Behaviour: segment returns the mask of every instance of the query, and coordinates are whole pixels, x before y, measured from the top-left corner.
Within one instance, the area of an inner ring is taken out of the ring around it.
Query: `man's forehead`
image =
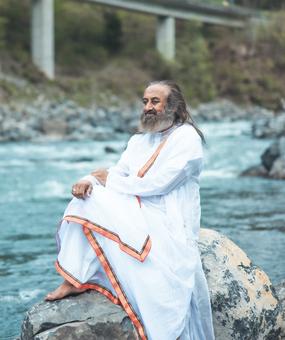
[[[153,84],[155,85],[151,85],[145,89],[144,93],[144,97],[147,98],[159,97],[157,98],[165,97],[163,98],[167,97],[170,91],[169,87],[165,85],[157,84]]]

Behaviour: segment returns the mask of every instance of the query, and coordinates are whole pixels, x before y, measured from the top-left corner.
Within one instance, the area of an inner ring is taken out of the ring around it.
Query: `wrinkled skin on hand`
[[[75,183],[72,187],[72,195],[77,198],[80,199],[84,199],[92,193],[93,187],[92,183],[90,181],[84,180],[80,180],[79,182]]]
[[[93,186],[91,182],[87,180],[80,180],[72,186],[72,195],[77,198],[80,199],[84,199],[92,194]],[[102,168],[103,169],[98,169],[91,173],[92,176],[96,177],[99,182],[104,186],[105,186],[107,177],[108,176],[108,172],[107,170]]]

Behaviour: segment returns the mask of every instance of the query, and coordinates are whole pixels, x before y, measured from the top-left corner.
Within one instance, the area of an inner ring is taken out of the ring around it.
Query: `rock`
[[[199,245],[202,261],[208,284],[211,298],[215,334],[217,340],[276,340],[280,339],[281,327],[282,322],[281,315],[281,306],[279,302],[274,289],[268,277],[261,269],[254,265],[243,251],[235,244],[226,237],[213,230],[205,229],[201,230]]]
[[[222,120],[231,121],[250,118],[246,109],[241,108],[236,105],[228,100],[220,100],[218,101],[201,104],[194,110],[190,110],[193,114],[198,120],[207,121],[218,121]]]
[[[268,177],[268,178],[284,180],[285,178],[285,136],[281,137],[275,141],[265,150],[261,156],[261,165],[254,166],[242,172],[240,176],[255,176]]]
[[[107,153],[118,153],[118,151],[114,148],[110,146],[105,146],[104,151]]]
[[[284,306],[284,287],[279,289],[279,296],[283,296],[279,303],[274,289],[267,275],[259,268],[253,265],[245,253],[236,245],[226,237],[215,231],[203,228],[200,235],[199,246],[204,269],[208,283],[212,306],[214,328],[217,340],[280,340],[281,329],[284,325],[283,323],[281,307]],[[123,310],[98,293],[92,292],[87,292],[75,297],[70,297],[54,302],[42,302],[34,306],[27,314],[22,326],[21,340],[27,340],[34,339],[38,340],[77,339],[119,339],[136,339],[133,327]]]
[[[74,297],[70,297],[54,302],[42,302],[34,305],[28,313],[22,325],[21,340],[54,340],[58,339],[73,340],[78,339],[82,340],[99,339],[109,340],[122,339],[135,340],[135,330],[129,319],[123,310],[118,306],[111,303],[107,298],[96,292],[88,292]]]
[[[270,129],[269,124],[270,120],[267,118],[258,118],[253,122],[251,130],[252,130],[252,135],[256,138],[264,138],[272,135],[272,131]]]
[[[67,124],[64,120],[57,118],[58,119],[44,120],[43,120],[41,129],[45,135],[54,136],[59,136],[57,137],[65,136],[67,131]]]
[[[272,167],[269,172],[269,177],[271,178],[285,180],[285,158],[281,158],[276,159],[273,164]]]
[[[274,116],[273,112],[261,107],[255,106],[246,107],[242,107],[238,106],[232,102],[224,99],[225,100],[218,100],[213,102],[200,104],[197,108],[189,110],[195,118],[199,121],[225,121],[248,120],[254,120],[258,126],[263,124],[263,120],[265,122]]]
[[[67,138],[69,140],[84,140],[88,139],[92,140],[105,141],[112,140],[116,138],[116,134],[115,133],[111,127],[102,127],[104,126],[93,127],[90,125],[82,125],[76,130],[71,133]]]
[[[243,171],[240,175],[240,176],[257,177],[268,177],[268,172],[266,168],[262,165],[255,165]]]
[[[8,105],[0,105],[0,141],[42,140],[54,139],[79,140],[89,139],[96,140],[112,140],[119,133],[125,133],[129,131],[128,122],[130,115],[120,109],[114,107],[106,108],[98,107],[84,108],[69,100],[63,100],[55,102],[45,100],[42,96],[38,100],[30,104],[23,104],[15,103]]]
[[[279,301],[281,305],[281,318],[282,316],[281,323],[281,331],[282,329],[281,335],[282,339],[285,339],[285,280],[284,280],[275,286],[276,293],[278,297]]]
[[[285,112],[280,112],[275,116],[262,117],[262,118],[258,117],[253,121],[252,128],[252,133],[254,137],[259,138],[272,138],[276,137],[285,136]]]
[[[274,162],[280,155],[279,149],[279,145],[278,141],[272,144],[265,150],[261,156],[262,165],[266,168],[266,169],[268,172],[271,168]]]

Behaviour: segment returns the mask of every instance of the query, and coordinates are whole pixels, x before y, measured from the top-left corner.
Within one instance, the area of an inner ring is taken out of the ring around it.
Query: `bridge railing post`
[[[157,49],[164,59],[169,60],[174,60],[175,56],[175,19],[172,17],[159,16],[158,19],[156,35],[156,47]]]
[[[32,7],[31,38],[32,42],[31,45],[32,59],[35,65],[50,79],[54,79],[54,0],[32,0]]]

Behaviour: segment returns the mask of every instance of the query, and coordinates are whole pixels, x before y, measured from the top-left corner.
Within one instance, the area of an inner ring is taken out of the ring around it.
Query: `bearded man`
[[[200,223],[199,177],[202,167],[203,150],[202,145],[203,135],[193,122],[180,89],[176,84],[170,81],[151,82],[145,90],[143,98],[144,109],[140,121],[139,132],[130,139],[126,148],[117,164],[107,170],[100,169],[85,177],[73,186],[72,192],[75,196],[68,206],[57,234],[59,252],[55,267],[65,280],[55,291],[47,295],[46,300],[56,300],[75,293],[80,293],[88,289],[94,289],[108,297],[112,302],[122,306],[130,318],[141,340],[210,340],[214,339],[209,295],[197,245]]]

